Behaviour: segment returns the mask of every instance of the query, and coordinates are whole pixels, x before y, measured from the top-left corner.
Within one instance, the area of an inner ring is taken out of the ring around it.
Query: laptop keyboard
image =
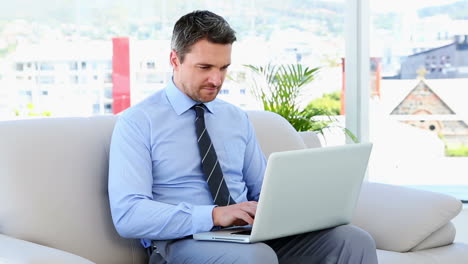
[[[251,235],[251,230],[245,230],[241,231],[233,232],[231,234],[246,235]]]

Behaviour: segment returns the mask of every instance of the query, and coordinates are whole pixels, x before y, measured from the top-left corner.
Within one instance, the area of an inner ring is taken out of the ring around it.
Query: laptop
[[[197,240],[223,241],[228,242],[251,243],[320,230],[350,223],[359,195],[372,147],[372,143],[362,143],[337,146],[307,149],[273,153],[269,156],[253,226],[237,227],[232,227],[219,230],[194,234],[193,238]]]

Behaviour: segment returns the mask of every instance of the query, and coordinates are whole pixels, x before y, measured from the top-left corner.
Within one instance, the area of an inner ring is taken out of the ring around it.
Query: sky
[[[403,6],[408,11],[412,10],[416,10],[425,7],[450,4],[460,1],[458,0],[369,0],[370,9],[376,12],[402,11]]]

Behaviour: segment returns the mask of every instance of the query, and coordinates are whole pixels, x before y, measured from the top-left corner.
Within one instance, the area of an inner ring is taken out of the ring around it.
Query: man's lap
[[[265,241],[277,254],[280,263],[362,263],[373,263],[377,263],[377,259],[374,239],[365,231],[352,225],[343,225],[337,227],[283,238]]]
[[[352,258],[360,259],[364,258],[373,259],[377,256],[367,257],[368,252],[359,252],[366,248],[374,247],[375,252],[375,245],[369,234],[359,228],[349,225],[345,225],[334,228],[298,235],[266,241],[262,243],[247,244],[209,241],[199,241],[191,239],[184,239],[155,242],[162,255],[168,263],[277,263],[279,258],[279,263],[342,263],[342,259],[346,259],[351,258],[351,253],[356,254]],[[360,263],[362,262],[353,261],[348,263]],[[375,263],[372,261],[368,262],[367,263]]]
[[[225,242],[205,241],[199,241],[188,238],[186,239],[174,240],[166,242],[155,242],[163,258],[169,263],[271,263],[273,264],[278,262],[275,252],[267,245],[263,243],[246,244]]]

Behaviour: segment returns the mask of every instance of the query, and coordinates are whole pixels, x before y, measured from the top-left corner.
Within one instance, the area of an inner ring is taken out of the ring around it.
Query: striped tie
[[[197,104],[192,107],[196,112],[196,118],[195,123],[199,149],[201,157],[202,169],[204,173],[215,204],[219,206],[224,206],[234,204],[236,203],[231,197],[223,176],[223,174],[213,145],[207,130],[206,129],[204,116],[205,108],[204,104]]]

